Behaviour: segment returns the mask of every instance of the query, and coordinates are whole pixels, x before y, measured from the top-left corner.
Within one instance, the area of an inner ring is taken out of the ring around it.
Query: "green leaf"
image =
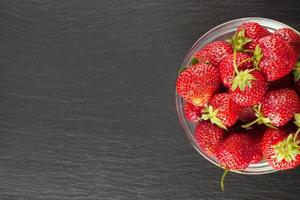
[[[181,66],[178,72],[178,74],[180,74],[187,69],[185,66]]]
[[[300,114],[298,113],[295,114],[295,119],[294,123],[299,129],[300,127]]]
[[[215,111],[211,105],[204,107],[203,115],[202,113],[201,119],[206,120],[210,120],[212,124],[216,124],[218,126],[223,129],[226,129],[227,130],[226,126],[223,123],[217,116],[218,112],[218,109],[215,109]]]
[[[253,53],[253,62],[256,69],[259,69],[259,65],[258,67],[259,61],[263,58],[263,54],[261,48],[260,49],[259,45],[256,45],[255,49]]]
[[[293,71],[294,81],[296,82],[300,80],[300,61],[298,61]]]
[[[196,58],[192,58],[190,62],[190,65],[195,65],[199,63],[199,60]]]
[[[233,81],[231,89],[234,91],[238,86],[240,90],[243,91],[247,88],[245,87],[252,87],[251,82],[251,81],[255,80],[255,77],[250,73],[254,70],[253,69],[249,70],[249,69],[242,71],[240,71],[233,79]]]
[[[234,50],[240,52],[246,51],[245,50],[244,46],[251,41],[251,39],[246,37],[245,36],[245,30],[241,30],[241,31],[236,32],[232,37],[230,40],[230,44],[232,45]]]

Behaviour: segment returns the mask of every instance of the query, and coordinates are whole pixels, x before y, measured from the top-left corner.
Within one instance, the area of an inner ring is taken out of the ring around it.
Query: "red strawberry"
[[[235,34],[231,40],[232,45],[233,45],[235,50],[239,51],[243,51],[245,49],[254,50],[257,43],[259,39],[265,36],[270,35],[270,32],[257,23],[253,22],[247,22],[238,26],[236,34]]]
[[[259,103],[262,99],[264,95],[267,90],[267,83],[265,78],[261,72],[255,70],[250,72],[246,70],[241,72],[240,73],[240,77],[245,80],[246,78],[251,81],[249,81],[245,87],[245,83],[243,87],[230,88],[230,92],[232,95],[232,99],[238,104],[243,107],[246,107],[255,105]],[[248,76],[251,75],[251,77],[245,77]]]
[[[188,102],[200,107],[205,105],[216,91],[217,91],[219,87],[220,79],[218,68],[209,64],[204,63],[200,63],[186,69],[179,74],[176,85],[176,89],[178,94],[182,97]]]
[[[244,107],[240,110],[238,119],[243,122],[248,122],[256,119],[256,117],[254,109],[251,107]]]
[[[232,47],[227,43],[223,41],[215,41],[208,44],[202,49],[195,54],[195,56],[199,61],[200,62],[208,62],[216,66],[218,66],[222,59],[226,56],[233,53]]]
[[[261,148],[262,132],[260,129],[255,129],[247,131],[247,134],[251,134],[250,135],[252,138],[254,142],[254,153],[253,157],[251,161],[251,164],[255,164],[260,162],[261,161],[263,156],[262,153]]]
[[[278,170],[282,170],[294,168],[300,165],[300,149],[299,142],[300,144],[300,139],[297,134],[287,134],[285,130],[281,129],[272,129],[268,128],[264,133],[261,146],[262,146],[262,150],[264,157],[273,168]]]
[[[199,107],[187,102],[184,106],[184,111],[186,118],[190,121],[195,122],[199,120],[200,118],[202,107]]]
[[[232,126],[237,122],[238,118],[238,113],[240,108],[232,99],[230,94],[226,93],[222,93],[220,94],[216,94],[210,101],[208,106],[204,108],[204,114],[202,115],[202,119],[211,121],[211,123],[215,124],[224,129],[225,129]]]
[[[293,30],[289,28],[283,28],[276,30],[273,34],[281,37],[293,47],[298,54],[300,53],[300,37],[298,33],[297,33]]]
[[[254,64],[259,67],[262,72],[266,75],[268,81],[273,81],[285,76],[292,71],[296,63],[297,59],[297,55],[294,49],[279,36],[274,35],[270,35],[260,39],[254,53]]]
[[[276,126],[278,127],[282,126],[286,124],[293,118],[294,114],[300,110],[300,105],[299,98],[295,91],[286,87],[285,89],[276,89],[268,91],[265,96],[261,103],[256,109],[256,116],[258,116],[256,120],[246,125],[242,125],[245,129],[255,123],[262,124],[272,127]]]
[[[195,134],[194,136],[196,141],[202,150],[205,151],[208,156],[214,156],[215,154],[215,149],[218,147],[222,140],[225,134],[225,132],[220,128],[215,125],[214,125],[207,121],[202,121],[198,123],[195,130]]]
[[[242,53],[235,53],[237,54],[232,54],[228,55],[220,62],[219,67],[221,78],[221,80],[226,87],[231,87],[234,76],[235,76],[234,59],[235,57],[235,64],[237,65],[237,69],[240,70],[250,69],[254,66],[253,65],[251,58],[248,54]]]
[[[243,132],[232,132],[228,137],[224,139],[222,143],[217,146],[216,151],[216,156],[221,166],[227,169],[238,170],[247,168],[250,163],[252,160],[254,153],[255,149],[254,147],[254,143],[250,135],[242,133]]]

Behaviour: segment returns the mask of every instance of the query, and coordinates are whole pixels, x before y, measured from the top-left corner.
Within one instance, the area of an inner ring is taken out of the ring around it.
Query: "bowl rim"
[[[202,40],[208,35],[217,30],[228,25],[235,23],[241,23],[253,21],[257,22],[262,21],[273,23],[283,27],[290,28],[295,31],[299,34],[299,32],[293,28],[281,22],[271,19],[259,17],[246,17],[244,18],[239,18],[228,21],[225,22],[214,27],[205,33],[200,37],[194,43],[185,56],[181,66],[185,66],[186,67],[197,46],[200,42]],[[175,99],[177,112],[180,123],[189,141],[195,150],[207,160],[214,164],[215,165],[223,169],[219,164],[219,163],[211,158],[203,152],[200,149],[193,136],[193,134],[188,128],[187,119],[186,121],[185,116],[183,112],[183,99],[177,93],[175,87]],[[230,171],[241,174],[250,175],[259,175],[273,173],[277,171],[278,171],[270,166],[267,162],[263,162],[263,163],[254,164],[250,165],[249,166],[248,168],[241,170],[228,170]],[[265,167],[269,169],[264,171],[259,171],[259,169],[261,169]],[[257,169],[258,171],[249,171],[249,167],[254,170],[255,169]]]

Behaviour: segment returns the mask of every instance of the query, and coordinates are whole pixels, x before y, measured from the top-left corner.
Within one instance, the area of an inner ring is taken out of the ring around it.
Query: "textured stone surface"
[[[219,0],[201,1],[197,0],[189,1],[128,1],[106,0],[94,1],[88,0],[42,1],[0,0],[0,7],[0,190],[0,199],[47,199],[84,200],[97,199],[106,200],[139,199],[160,200],[164,199],[181,200],[201,199],[210,200],[296,199],[300,182],[300,170],[260,176],[249,176],[230,174],[226,179],[226,193],[221,193],[219,187],[219,180],[222,170],[215,167],[195,152],[186,139],[177,119],[174,98],[174,85],[178,69],[185,54],[196,39],[212,27],[228,20],[245,16],[258,16],[272,18],[287,23],[300,31],[300,4],[296,1],[282,1],[275,4],[270,1],[223,1]]]

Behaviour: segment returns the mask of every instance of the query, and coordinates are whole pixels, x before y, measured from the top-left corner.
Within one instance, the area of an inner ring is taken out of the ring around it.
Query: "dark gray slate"
[[[300,175],[299,169],[287,172],[258,176],[250,176],[231,174],[226,178],[226,193],[221,193],[219,187],[219,178],[222,171],[205,160],[190,146],[178,122],[174,99],[174,85],[178,69],[185,54],[196,39],[212,27],[231,19],[248,16],[256,16],[272,18],[287,23],[300,31],[300,1],[257,1],[194,0],[190,1],[166,1],[104,0],[95,1],[87,0],[41,1],[0,0],[0,176],[0,199],[46,199],[85,200],[96,199],[107,200],[138,199],[161,200],[165,199],[180,200],[202,199],[207,200],[251,200],[256,199],[271,200],[286,200],[295,199],[299,195]]]

